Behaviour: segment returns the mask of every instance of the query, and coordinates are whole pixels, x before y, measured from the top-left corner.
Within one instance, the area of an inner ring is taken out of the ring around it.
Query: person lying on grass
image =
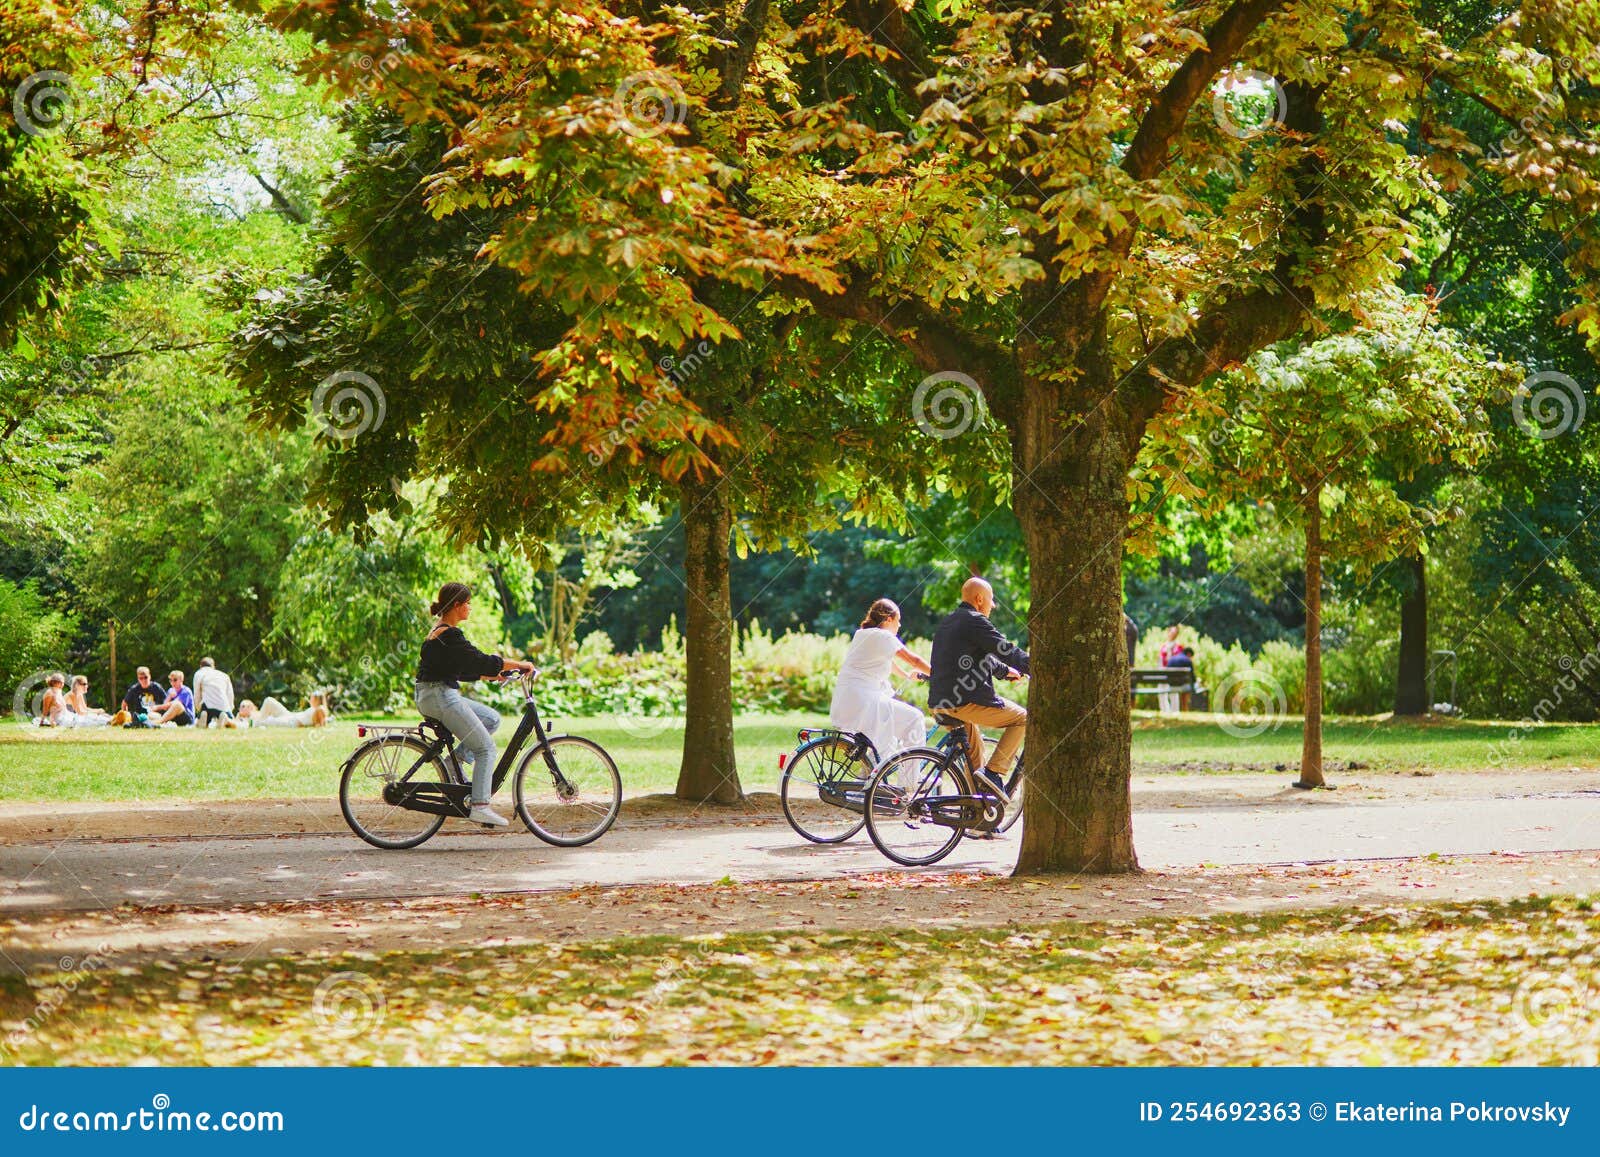
[[[299,711],[291,711],[275,697],[267,696],[259,707],[247,698],[239,704],[236,723],[231,719],[225,722],[225,726],[256,727],[321,727],[326,725],[330,717],[324,692],[315,691],[310,694],[309,706]]]

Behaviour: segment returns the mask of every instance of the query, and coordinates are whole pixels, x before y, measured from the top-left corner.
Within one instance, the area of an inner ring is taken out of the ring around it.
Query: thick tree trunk
[[[1405,560],[1412,586],[1402,602],[1401,613],[1398,672],[1394,710],[1395,716],[1417,716],[1425,714],[1430,710],[1428,691],[1428,662],[1429,654],[1425,562],[1420,553]]]
[[[1321,578],[1322,545],[1321,536],[1320,485],[1312,490],[1307,501],[1305,575],[1306,593],[1305,658],[1305,703],[1303,744],[1300,777],[1295,786],[1309,788],[1324,786],[1322,750]]]
[[[686,616],[684,637],[687,666],[684,746],[676,797],[693,802],[728,804],[741,802],[743,795],[736,768],[733,732],[731,677],[733,626],[729,580],[729,551],[732,515],[725,485],[713,479],[705,483],[687,480],[679,487],[685,535]]]
[[[1031,586],[1028,642],[1033,668],[1025,756],[1028,779],[1025,824],[1016,874],[1137,871],[1130,802],[1131,740],[1128,673],[1122,615],[1122,559],[1128,522],[1127,479],[1137,436],[1111,393],[1109,374],[1089,371],[1099,389],[1080,379],[1068,398],[1063,387],[1041,381],[1028,381],[1014,435],[1015,505],[1029,551]]]

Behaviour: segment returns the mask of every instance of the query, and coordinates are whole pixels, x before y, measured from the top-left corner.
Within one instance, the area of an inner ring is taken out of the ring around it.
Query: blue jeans
[[[496,760],[495,747],[490,734],[500,726],[501,716],[494,709],[466,698],[456,689],[441,683],[416,682],[415,687],[415,704],[424,717],[437,720],[451,731],[458,743],[456,757],[463,763],[473,765],[471,803],[475,806],[487,806],[492,796],[492,779]]]

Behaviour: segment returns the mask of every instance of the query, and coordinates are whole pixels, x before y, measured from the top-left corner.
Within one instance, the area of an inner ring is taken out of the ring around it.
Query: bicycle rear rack
[[[366,738],[369,734],[381,737],[398,734],[405,734],[422,738],[426,738],[426,722],[420,722],[412,725],[363,723],[357,725],[357,737]]]

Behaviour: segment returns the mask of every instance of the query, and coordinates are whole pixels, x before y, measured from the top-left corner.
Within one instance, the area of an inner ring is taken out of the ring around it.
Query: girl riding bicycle
[[[465,583],[444,583],[435,602],[429,608],[436,621],[423,642],[415,684],[415,704],[422,715],[446,726],[460,744],[458,759],[473,766],[470,821],[491,826],[506,826],[509,821],[490,808],[496,750],[490,734],[500,725],[500,715],[494,709],[461,696],[459,682],[495,677],[511,671],[534,672],[534,664],[484,653],[470,643],[459,625],[469,617],[472,592]]]

